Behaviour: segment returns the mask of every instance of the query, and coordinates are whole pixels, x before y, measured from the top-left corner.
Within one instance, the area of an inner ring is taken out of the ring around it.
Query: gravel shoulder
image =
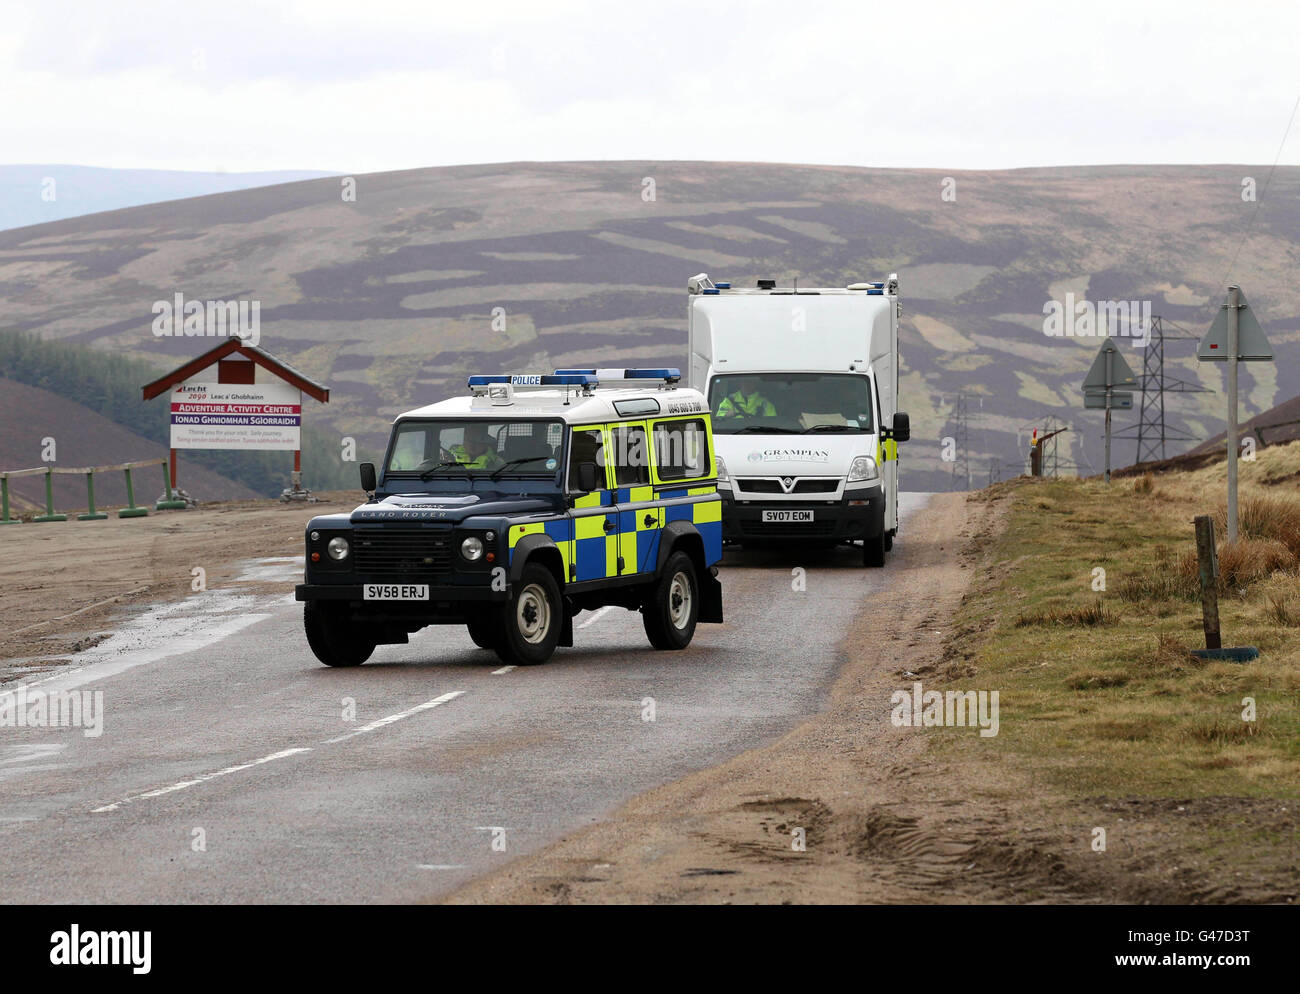
[[[1017,791],[1013,784],[986,784],[973,791],[927,754],[925,737],[890,723],[890,694],[941,657],[947,626],[980,563],[978,550],[1001,521],[1003,508],[997,502],[968,503],[962,494],[939,494],[917,515],[899,543],[888,590],[868,597],[856,624],[842,641],[848,662],[832,689],[828,709],[770,745],[638,797],[595,826],[454,893],[453,903],[826,903],[1013,900],[1030,885],[999,864],[998,853],[981,851],[974,829],[987,795],[1010,801]],[[802,829],[806,849],[797,850],[795,829]]]

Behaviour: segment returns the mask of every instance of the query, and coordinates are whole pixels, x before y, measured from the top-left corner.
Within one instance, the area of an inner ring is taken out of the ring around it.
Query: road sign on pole
[[[1201,361],[1227,361],[1228,405],[1226,434],[1228,491],[1227,500],[1227,540],[1229,544],[1236,543],[1238,535],[1238,475],[1237,471],[1238,443],[1238,361],[1273,361],[1271,347],[1259,323],[1238,286],[1229,286],[1225,301],[1198,349],[1197,358]]]
[[[1101,347],[1082,386],[1085,397],[1085,408],[1105,408],[1105,482],[1110,483],[1112,410],[1117,407],[1121,409],[1132,409],[1132,393],[1124,389],[1136,387],[1137,383],[1135,375],[1111,338],[1107,338]]]
[[[1111,409],[1122,410],[1131,410],[1133,406],[1133,394],[1115,391],[1111,393],[1110,404]],[[1085,409],[1103,409],[1107,407],[1105,393],[1086,393],[1085,398]]]

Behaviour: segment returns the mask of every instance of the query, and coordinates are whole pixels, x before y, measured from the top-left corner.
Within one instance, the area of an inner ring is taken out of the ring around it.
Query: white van
[[[736,288],[700,273],[687,282],[691,386],[704,393],[712,409],[719,492],[723,498],[723,540],[731,545],[788,542],[815,544],[861,543],[864,566],[882,566],[898,529],[898,443],[910,438],[909,415],[899,412],[897,332],[900,309],[897,278],[834,288],[777,287],[775,280],[759,280],[755,288]]]

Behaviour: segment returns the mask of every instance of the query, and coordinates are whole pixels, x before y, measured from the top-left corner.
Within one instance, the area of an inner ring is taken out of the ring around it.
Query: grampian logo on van
[[[752,452],[747,457],[749,462],[777,462],[784,461],[826,463],[829,458],[829,452],[825,450],[773,448]]]

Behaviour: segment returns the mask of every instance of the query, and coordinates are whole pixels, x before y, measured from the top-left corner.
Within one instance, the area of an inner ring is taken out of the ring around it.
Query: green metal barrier
[[[155,502],[155,510],[179,509],[183,510],[187,508],[187,502],[176,497],[176,493],[172,486],[168,460],[163,460],[162,469],[165,487],[163,492],[168,496]]]
[[[131,473],[134,464],[127,464],[124,469],[128,506],[117,511],[118,518],[124,518],[148,516],[148,508],[137,506],[134,501],[134,493]]]
[[[94,473],[124,471],[128,505],[117,512],[118,518],[147,517],[149,508],[135,504],[132,470],[157,465],[162,465],[165,497],[155,503],[157,509],[186,509],[187,502],[178,498],[171,484],[168,459],[151,459],[101,467],[69,468],[51,466],[11,471],[0,471],[0,524],[20,523],[20,519],[10,517],[10,478],[41,474],[45,475],[45,513],[31,519],[36,522],[67,521],[67,515],[55,513],[53,501],[52,479],[54,474],[85,474],[87,486],[87,512],[76,516],[79,521],[104,520],[110,516],[97,510],[94,491]]]
[[[55,514],[53,504],[52,483],[53,467],[47,467],[45,472],[46,506],[46,514],[32,519],[37,522],[67,521],[67,516],[63,514]]]

